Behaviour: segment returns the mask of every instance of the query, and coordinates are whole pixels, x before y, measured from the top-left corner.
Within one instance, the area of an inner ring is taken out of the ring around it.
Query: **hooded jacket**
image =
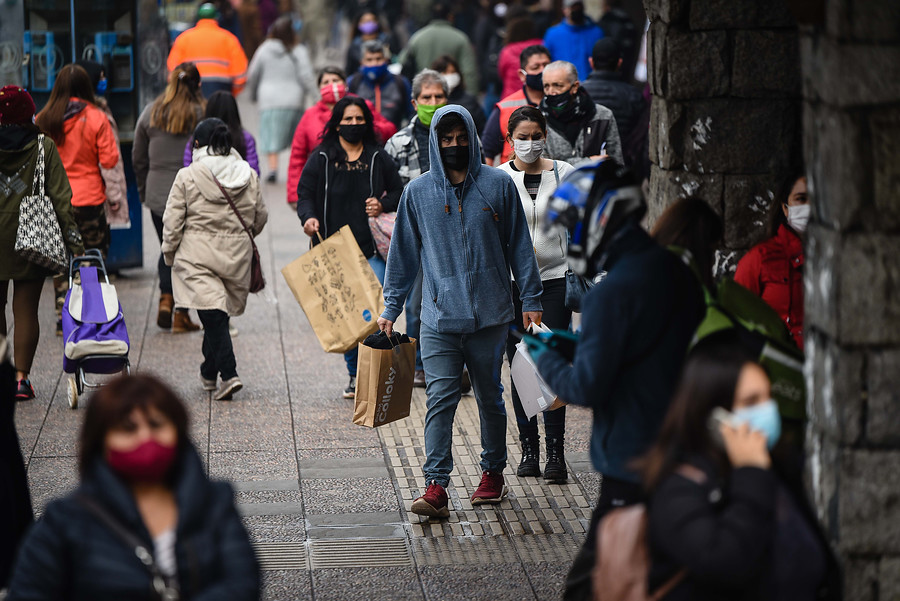
[[[511,269],[520,288],[523,311],[541,311],[542,286],[525,214],[514,182],[507,174],[481,163],[481,150],[473,121],[468,111],[456,104],[438,108],[431,125],[429,150],[431,170],[407,184],[401,199],[389,254],[384,286],[385,310],[381,316],[395,322],[421,266],[423,275],[422,323],[440,333],[472,333],[487,327],[508,323],[514,319],[510,276]],[[469,166],[459,198],[445,173],[435,128],[445,116],[452,113],[461,115],[465,123],[469,141]]]
[[[316,94],[315,79],[308,51],[304,45],[298,43],[289,51],[281,41],[276,39],[267,39],[259,46],[250,62],[248,73],[248,89],[252,100],[258,103],[259,110],[264,111],[279,108],[301,110],[307,105],[307,99],[314,99]]]
[[[72,190],[71,204],[78,207],[103,205],[106,200],[105,184],[101,172],[101,168],[111,170],[120,162],[119,148],[112,128],[105,113],[98,107],[76,98],[71,98],[66,110],[64,125],[65,139],[59,147],[59,154],[65,167]]]
[[[79,501],[77,495],[85,495],[97,502],[150,549],[154,548],[133,496],[124,481],[117,476],[102,458],[96,458],[76,492],[49,504],[44,514],[24,540],[12,578],[7,601],[68,599],[72,601],[150,601],[155,599],[149,572],[126,544]],[[178,452],[173,473],[173,490],[178,510],[178,521],[175,532],[175,550],[178,583],[182,599],[205,601],[224,599],[236,601],[257,601],[259,594],[260,578],[258,565],[246,531],[235,508],[231,486],[223,482],[211,482],[205,475],[199,454],[188,442]]]
[[[544,36],[544,46],[548,49],[553,60],[563,60],[573,63],[577,70],[579,79],[586,77],[591,71],[588,59],[592,54],[595,43],[604,36],[603,32],[597,24],[590,19],[586,17],[583,24],[572,24],[566,19],[547,30]]]
[[[261,232],[267,220],[267,211],[260,192],[258,176],[233,148],[228,156],[209,155],[207,146],[195,150],[193,164],[179,171],[173,184],[163,219],[164,228],[161,248],[166,264],[172,266],[173,291],[177,307],[208,310],[216,308],[232,316],[243,314],[249,290],[252,249],[251,240],[216,183],[216,178],[226,190],[254,236]]]

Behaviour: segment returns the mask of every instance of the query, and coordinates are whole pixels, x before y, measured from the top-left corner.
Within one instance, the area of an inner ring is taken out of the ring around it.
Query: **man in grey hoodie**
[[[412,503],[412,512],[431,517],[449,517],[447,487],[453,466],[451,450],[453,418],[461,395],[461,376],[464,364],[468,366],[480,414],[482,431],[481,482],[471,499],[473,504],[500,502],[507,492],[502,473],[506,465],[506,418],[500,375],[509,322],[513,319],[510,269],[520,287],[524,326],[541,321],[541,281],[526,220],[513,180],[504,172],[481,164],[481,149],[474,122],[467,110],[457,104],[439,108],[432,120],[429,145],[430,171],[406,185],[398,210],[384,284],[385,310],[377,323],[389,336],[420,267],[423,273],[423,298],[419,341],[426,377],[427,409],[425,427],[426,461],[424,467],[427,492]]]

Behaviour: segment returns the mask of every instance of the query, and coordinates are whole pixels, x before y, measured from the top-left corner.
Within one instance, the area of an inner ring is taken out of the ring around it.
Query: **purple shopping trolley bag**
[[[62,314],[62,324],[64,343],[64,371],[73,374],[80,365],[92,373],[113,373],[121,370],[130,347],[130,343],[121,306],[114,285],[98,280],[98,268],[94,266],[81,266],[79,270],[81,283],[70,282],[70,288],[66,296]]]

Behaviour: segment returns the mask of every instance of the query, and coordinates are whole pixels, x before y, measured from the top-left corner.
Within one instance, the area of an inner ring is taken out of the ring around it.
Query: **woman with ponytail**
[[[205,105],[200,89],[200,75],[194,63],[186,62],[179,65],[170,73],[167,86],[163,93],[145,109],[139,118],[135,131],[132,155],[140,200],[149,210],[159,241],[162,242],[163,218],[169,193],[176,175],[183,166],[182,153],[195,127],[202,117]],[[158,326],[176,333],[199,330],[199,326],[191,321],[186,309],[174,310],[174,299],[172,289],[171,268],[166,265],[160,253],[158,265],[160,296],[157,322]]]
[[[249,292],[252,256],[252,243],[244,228],[245,223],[254,237],[260,233],[267,220],[267,211],[260,192],[258,175],[233,147],[228,126],[217,117],[200,121],[193,135],[193,163],[176,174],[163,217],[163,234],[162,251],[166,264],[172,267],[174,297],[177,306],[196,309],[204,328],[202,350],[204,359],[200,367],[200,380],[205,390],[214,391],[214,400],[230,400],[233,394],[243,386],[238,376],[229,328],[229,318],[243,313]],[[222,382],[217,390],[217,379],[220,375]]]

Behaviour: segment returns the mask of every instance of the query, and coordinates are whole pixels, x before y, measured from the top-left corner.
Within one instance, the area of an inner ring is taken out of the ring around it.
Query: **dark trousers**
[[[571,320],[571,312],[565,308],[565,277],[543,281],[543,292],[541,300],[543,310],[542,323],[551,329],[567,329]],[[536,416],[529,419],[526,415],[516,388],[512,383],[511,394],[520,436],[536,436],[538,427]],[[545,427],[551,428],[564,429],[566,408],[562,407],[558,410],[543,412]],[[521,331],[522,327],[522,305],[519,297],[520,292],[517,286],[513,281],[513,293],[515,317],[511,326]],[[507,339],[507,357],[511,365],[516,350],[515,346],[518,340],[510,335]]]
[[[159,284],[160,292],[164,294],[172,294],[172,285],[171,266],[166,265],[161,251],[158,260],[158,266]],[[151,212],[152,221],[157,234],[158,239],[161,245],[163,237],[163,223],[162,218],[163,217]]]
[[[643,501],[644,495],[641,485],[630,482],[604,477],[601,483],[601,490],[597,505],[592,514],[590,525],[585,541],[575,558],[565,581],[564,601],[588,601],[593,599],[591,573],[596,561],[597,528],[602,518],[613,509],[638,503]]]
[[[236,366],[231,337],[229,331],[229,316],[221,310],[214,309],[212,310],[198,310],[197,312],[204,329],[202,348],[204,360],[201,366],[201,374],[203,378],[214,381],[220,373],[223,381],[237,376]]]

